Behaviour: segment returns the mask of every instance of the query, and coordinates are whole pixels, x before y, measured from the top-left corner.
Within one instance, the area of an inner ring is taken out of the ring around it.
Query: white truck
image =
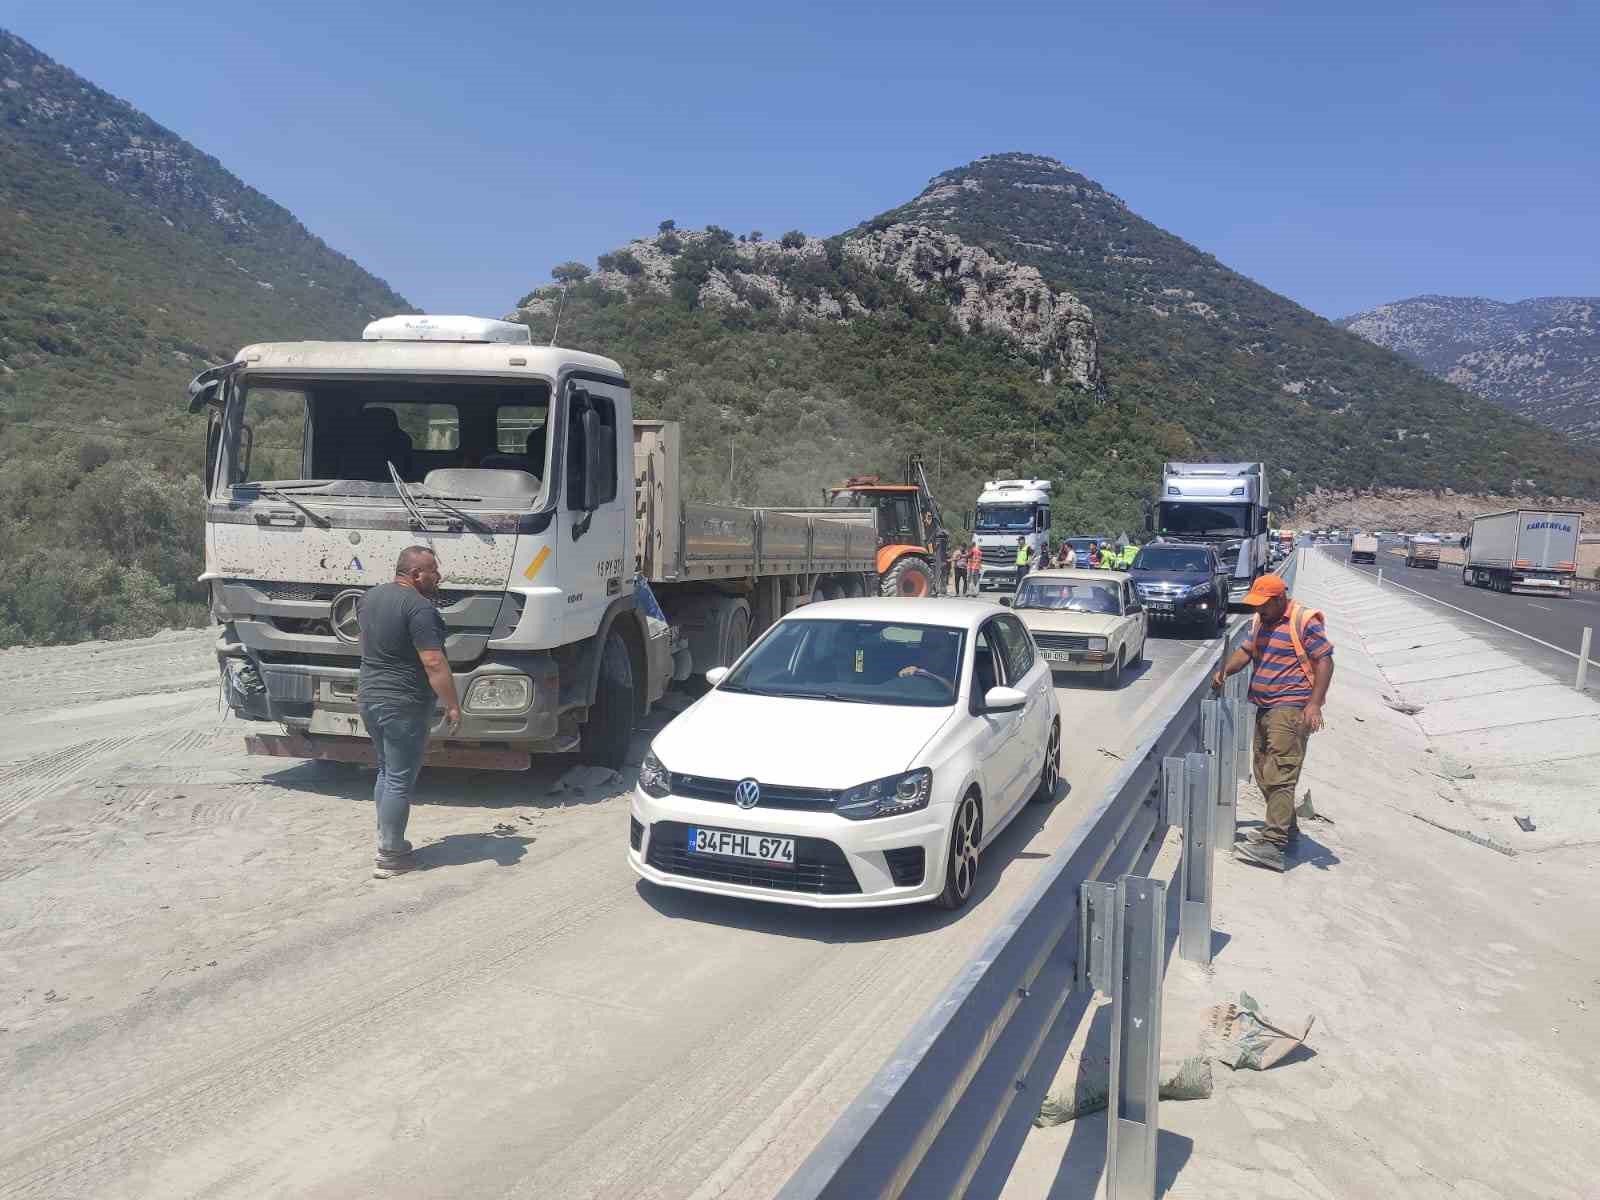
[[[1351,562],[1375,563],[1379,547],[1377,535],[1370,533],[1358,533],[1353,536],[1349,556]]]
[[[987,480],[977,501],[973,522],[974,538],[979,547],[983,564],[979,580],[975,581],[979,590],[1016,588],[1019,582],[1016,560],[1019,538],[1025,541],[1030,552],[1030,562],[1037,566],[1048,549],[1051,520],[1052,481],[1043,479]]]
[[[1512,510],[1476,517],[1465,541],[1466,560],[1463,569],[1463,584],[1500,591],[1570,595],[1577,566],[1578,549],[1581,539],[1582,513],[1574,511]]]
[[[1255,579],[1268,571],[1269,503],[1265,466],[1261,463],[1202,463],[1165,462],[1161,491],[1149,528],[1160,539],[1178,542],[1206,543],[1212,545],[1230,576],[1229,600],[1232,605],[1241,601]]]
[[[585,352],[533,345],[524,325],[476,318],[405,316],[373,321],[360,341],[253,344],[190,383],[190,411],[207,411],[205,567],[213,617],[222,627],[216,652],[227,704],[244,719],[278,724],[284,732],[247,737],[251,751],[290,757],[372,762],[356,696],[360,657],[358,604],[364,589],[389,580],[401,549],[417,543],[435,550],[443,574],[437,598],[464,719],[453,735],[436,722],[428,763],[522,770],[536,753],[581,751],[588,760],[618,766],[635,723],[674,680],[733,662],[753,637],[790,609],[813,600],[875,593],[872,513],[740,507],[688,502],[679,473],[678,426],[673,422],[633,420],[630,388],[617,362]]]

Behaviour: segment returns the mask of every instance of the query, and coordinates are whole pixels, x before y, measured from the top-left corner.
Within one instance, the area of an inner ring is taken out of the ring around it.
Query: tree
[[[763,239],[764,235],[762,231],[758,230],[752,230],[748,236],[749,243],[760,243]]]
[[[672,232],[676,229],[676,225],[675,220],[669,219],[661,221],[658,225],[658,233],[665,234]]]
[[[804,246],[808,240],[806,234],[798,230],[791,230],[783,235],[780,242],[781,246],[786,249],[798,249]]]
[[[581,282],[591,274],[590,268],[581,262],[575,261],[569,261],[557,265],[551,269],[551,274],[554,279],[564,284]]]

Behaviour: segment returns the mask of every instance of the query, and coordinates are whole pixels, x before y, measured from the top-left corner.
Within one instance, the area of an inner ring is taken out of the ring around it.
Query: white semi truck
[[[677,423],[633,420],[630,388],[618,363],[594,354],[533,344],[524,325],[476,318],[406,316],[374,321],[359,342],[254,344],[190,384],[191,410],[208,412],[204,581],[209,583],[224,695],[235,714],[283,728],[246,739],[251,751],[291,757],[373,761],[357,703],[360,594],[390,578],[401,549],[419,543],[437,552],[442,578],[437,598],[464,719],[452,735],[436,722],[428,763],[521,770],[538,753],[581,751],[590,761],[620,765],[631,730],[672,681],[734,661],[754,636],[788,610],[813,600],[875,593],[875,533],[871,512],[736,507],[688,502],[680,477]]]
[[[1582,513],[1576,511],[1512,510],[1476,517],[1465,541],[1466,560],[1463,570],[1463,582],[1471,586],[1486,587],[1497,591],[1570,595],[1577,565],[1578,549],[1581,539]]]
[[[979,589],[1011,589],[1019,584],[1016,559],[1019,538],[1025,541],[1030,552],[1030,562],[1037,564],[1047,551],[1051,518],[1052,481],[1040,479],[987,480],[978,499],[973,521],[974,535],[982,557],[982,570],[977,585]]]
[[[1162,540],[1211,543],[1230,575],[1229,600],[1237,605],[1256,578],[1268,570],[1269,503],[1266,473],[1263,463],[1202,463],[1165,462],[1161,492],[1152,515],[1151,530]]]

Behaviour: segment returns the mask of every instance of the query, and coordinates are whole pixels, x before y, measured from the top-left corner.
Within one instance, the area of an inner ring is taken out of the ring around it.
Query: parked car
[[[1129,571],[1137,594],[1151,622],[1158,626],[1191,625],[1211,633],[1219,633],[1225,628],[1227,619],[1229,575],[1211,546],[1204,544],[1158,542],[1143,546]]]
[[[1054,672],[1088,673],[1096,675],[1104,687],[1118,688],[1124,669],[1140,663],[1144,656],[1148,619],[1127,572],[1083,569],[1052,569],[1029,575],[1009,604],[1030,631],[1043,659]]]
[[[1052,799],[1059,775],[1061,724],[1051,673],[1019,618],[999,606],[970,600],[885,598],[811,603],[776,622],[731,668],[707,672],[712,689],[655,736],[632,799],[628,859],[637,874],[662,886],[818,907],[898,905],[930,901],[955,910],[972,898],[982,852],[1031,798]]]

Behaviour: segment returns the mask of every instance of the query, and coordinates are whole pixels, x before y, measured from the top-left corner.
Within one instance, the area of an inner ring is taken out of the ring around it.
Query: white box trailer
[[[1467,539],[1463,581],[1468,586],[1487,587],[1498,591],[1570,595],[1581,536],[1582,513],[1574,511],[1526,510],[1518,509],[1476,517]]]
[[[1351,562],[1375,563],[1378,550],[1378,540],[1375,534],[1363,533],[1355,536],[1352,540],[1349,558]]]

